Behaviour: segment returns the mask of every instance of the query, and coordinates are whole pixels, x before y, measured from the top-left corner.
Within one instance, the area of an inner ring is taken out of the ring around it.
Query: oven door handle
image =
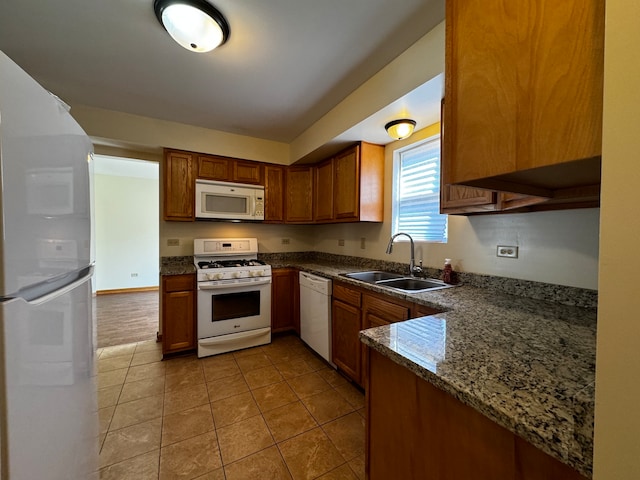
[[[254,286],[265,285],[271,283],[271,277],[252,282],[240,283],[227,284],[209,285],[198,285],[198,290],[219,290],[223,289],[244,288]]]
[[[270,327],[263,328],[241,332],[202,339],[198,340],[199,345],[205,346],[209,346],[216,345],[222,343],[231,343],[248,339],[265,335],[270,333],[271,329]]]

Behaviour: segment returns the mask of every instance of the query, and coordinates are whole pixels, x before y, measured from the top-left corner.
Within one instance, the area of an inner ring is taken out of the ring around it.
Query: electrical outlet
[[[130,273],[131,277],[138,277],[138,273],[131,273],[131,275]]]
[[[288,238],[282,238],[281,240],[281,244],[284,245],[289,245],[290,243],[290,239]]]
[[[339,239],[338,242],[338,246],[344,246],[345,244],[345,240],[343,239]]]
[[[514,258],[518,258],[518,246],[499,246],[501,245],[497,246],[497,251],[496,255],[499,257]]]
[[[360,247],[361,249],[365,249],[366,247],[366,239],[365,237],[361,237],[360,240]]]
[[[180,244],[180,240],[178,239],[167,239],[167,246],[179,246]]]

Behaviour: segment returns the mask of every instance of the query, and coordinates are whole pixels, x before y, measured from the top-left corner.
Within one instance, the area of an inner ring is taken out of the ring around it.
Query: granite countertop
[[[349,279],[340,274],[375,269],[369,264],[344,264],[334,259],[291,260],[274,256],[266,259],[272,268],[292,267],[396,298],[429,306],[444,313],[366,330],[360,333],[361,340],[367,345],[468,405],[588,477],[592,475],[594,386],[595,382],[596,309],[563,304],[546,300],[551,297],[562,302],[592,305],[594,296],[575,289],[518,281],[516,289],[505,285],[506,291],[516,291],[518,295],[508,294],[499,289],[470,286],[472,279],[458,287],[415,294],[407,294]],[[188,273],[179,267],[163,261],[162,274]],[[536,299],[522,296],[528,288]],[[183,257],[183,269],[189,268],[185,261],[193,257]]]
[[[176,256],[172,257],[162,257],[160,264],[160,275],[171,275],[192,274],[196,273],[193,256]]]

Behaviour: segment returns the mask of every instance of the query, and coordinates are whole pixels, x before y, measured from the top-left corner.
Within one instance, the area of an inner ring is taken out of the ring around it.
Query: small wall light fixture
[[[214,7],[205,0],[155,0],[153,5],[156,16],[161,24],[173,39],[185,49],[195,52],[204,53],[212,50],[226,42],[230,32],[229,26],[223,15]]]
[[[409,119],[400,119],[389,122],[385,125],[385,129],[390,137],[396,140],[401,140],[407,138],[412,135],[413,132],[416,125],[416,121]]]

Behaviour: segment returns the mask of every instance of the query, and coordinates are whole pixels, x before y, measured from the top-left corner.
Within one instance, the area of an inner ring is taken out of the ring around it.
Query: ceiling
[[[443,20],[445,0],[210,0],[226,17],[232,30],[228,42],[212,52],[199,54],[187,51],[174,42],[157,21],[152,8],[153,0],[1,0],[0,5],[0,48],[45,87],[71,105],[78,104],[135,114],[259,138],[289,143],[363,83]],[[419,116],[420,105],[412,109]]]

